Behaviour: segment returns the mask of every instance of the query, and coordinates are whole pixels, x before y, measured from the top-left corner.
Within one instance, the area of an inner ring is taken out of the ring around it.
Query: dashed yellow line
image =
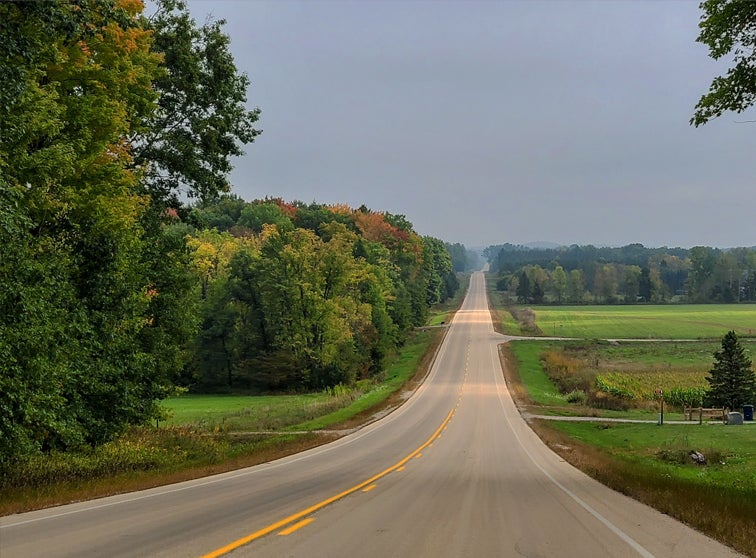
[[[364,481],[342,492],[324,500],[290,516],[234,541],[216,550],[202,556],[202,558],[217,558],[266,535],[304,518],[334,502],[343,498],[372,484],[379,479],[394,471],[402,469],[407,462],[417,456],[435,440],[451,419],[454,413],[454,409],[452,409],[441,424],[428,440],[404,458],[392,466]],[[300,521],[287,529],[301,528],[312,520]]]
[[[298,522],[291,526],[279,532],[278,535],[282,536],[286,536],[313,522],[315,518],[308,518]]]
[[[377,484],[373,484],[371,485],[366,487],[362,489],[362,492],[368,492],[376,488],[377,486]]]

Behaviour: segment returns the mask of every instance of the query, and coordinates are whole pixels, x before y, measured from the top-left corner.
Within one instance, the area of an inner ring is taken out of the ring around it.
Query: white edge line
[[[502,400],[502,392],[497,390],[499,400],[504,412],[504,416],[512,432],[520,445],[522,449],[532,462],[549,480],[610,530],[631,547],[640,555],[646,558],[654,558],[656,557],[640,544],[574,493],[562,484],[540,465],[531,453],[526,448],[508,416]],[[498,346],[493,346],[490,354],[494,373],[502,367],[496,365],[496,361],[494,358],[494,352],[498,350]]]

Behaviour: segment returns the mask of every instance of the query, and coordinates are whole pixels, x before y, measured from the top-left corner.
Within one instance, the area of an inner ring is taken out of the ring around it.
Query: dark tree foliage
[[[524,304],[530,302],[532,297],[532,290],[528,276],[525,271],[521,271],[518,276],[518,283],[516,291],[517,298],[519,302]]]
[[[143,123],[134,138],[136,165],[147,167],[146,186],[153,199],[176,206],[178,192],[183,191],[191,197],[211,198],[229,190],[228,173],[232,170],[231,157],[243,155],[241,145],[251,143],[262,132],[254,127],[260,115],[260,109],[249,110],[245,107],[249,78],[237,69],[229,47],[231,39],[223,32],[224,20],[210,21],[198,28],[183,0],[159,0],[157,12],[144,25],[154,33],[153,51],[164,55],[164,73],[155,79],[154,86],[159,95],[157,110]]]
[[[197,28],[182,2],[165,1],[152,21],[141,16],[142,3],[123,0],[0,1],[0,207],[0,354],[3,364],[0,379],[0,467],[25,453],[103,443],[131,424],[145,423],[159,412],[158,401],[170,392],[171,381],[186,364],[186,341],[195,335],[201,289],[186,239],[190,229],[179,221],[189,213],[172,199],[180,187],[199,197],[211,197],[228,188],[229,157],[241,154],[240,144],[251,142],[259,132],[252,127],[259,111],[244,108],[248,78],[236,71],[220,21]]]
[[[729,55],[732,59],[732,65],[723,76],[718,76],[714,78],[707,93],[701,97],[695,108],[695,112],[690,122],[697,127],[729,111],[740,113],[752,106],[756,100],[756,2],[749,0],[706,0],[699,5],[703,11],[699,25],[700,31],[697,41],[708,46],[710,56],[717,60]]]
[[[723,249],[697,246],[690,249],[676,248],[646,248],[639,244],[633,244],[619,248],[597,248],[593,246],[574,246],[551,249],[533,248],[505,244],[487,247],[484,251],[494,273],[501,279],[519,275],[522,270],[537,267],[545,271],[549,277],[545,284],[548,302],[559,302],[559,296],[554,294],[562,283],[561,278],[555,274],[560,267],[569,274],[573,271],[579,271],[586,292],[594,301],[605,300],[628,303],[643,302],[663,303],[672,299],[700,303],[732,303],[756,301],[756,247]],[[530,289],[527,299],[532,301],[532,283],[521,287]],[[572,301],[578,301],[580,297],[573,297]]]
[[[0,128],[1,208],[3,261],[0,303],[0,353],[4,359],[0,391],[0,465],[27,452],[75,447],[106,441],[130,424],[146,421],[157,412],[156,400],[165,395],[167,382],[162,365],[172,359],[148,348],[160,346],[157,336],[148,339],[145,330],[159,311],[150,304],[155,292],[144,266],[148,251],[142,219],[147,212],[134,173],[127,169],[131,162],[126,136],[134,123],[148,118],[157,97],[151,86],[160,58],[150,51],[150,35],[139,26],[138,3],[61,1],[0,3],[0,38],[5,48],[3,62],[13,66],[2,85],[2,124]]]
[[[715,362],[707,378],[710,387],[706,395],[707,404],[726,407],[732,410],[739,410],[743,404],[753,404],[756,396],[756,375],[752,367],[752,362],[745,353],[734,331],[730,331],[722,338],[721,349],[714,353]]]
[[[417,235],[406,217],[341,206],[293,203],[272,199],[245,202],[240,206],[223,197],[214,201],[203,201],[193,212],[200,220],[231,221],[228,232],[198,231],[193,240],[197,268],[204,270],[201,330],[192,349],[194,355],[189,373],[180,380],[196,391],[243,389],[267,391],[320,389],[382,374],[386,358],[406,340],[413,327],[426,324],[429,305],[444,301],[460,288],[447,248],[441,240]]]

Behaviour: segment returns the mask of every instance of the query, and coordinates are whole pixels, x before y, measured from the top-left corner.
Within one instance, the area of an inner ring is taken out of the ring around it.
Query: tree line
[[[187,236],[192,265],[200,280],[198,335],[193,340],[190,361],[175,381],[196,390],[247,388],[266,391],[322,388],[380,375],[387,356],[400,346],[414,327],[426,324],[429,306],[445,301],[460,288],[450,254],[442,240],[417,234],[404,216],[339,205],[287,203],[279,199],[257,200],[249,203],[231,194],[198,205],[190,210],[187,221],[195,227]]]
[[[677,248],[647,248],[638,243],[616,248],[572,245],[558,248],[531,248],[509,244],[490,246],[483,251],[497,277],[497,290],[507,291],[521,303],[664,303],[668,302],[723,303],[756,302],[756,247],[722,249],[700,246],[689,249]]]
[[[130,0],[34,0],[0,3],[0,293],[0,469],[19,456],[40,451],[64,450],[107,442],[131,424],[139,424],[159,416],[159,400],[174,392],[177,385],[197,388],[314,389],[379,373],[382,362],[426,316],[429,305],[446,297],[456,286],[450,254],[440,240],[419,236],[402,215],[268,200],[248,203],[228,195],[231,160],[258,137],[259,109],[246,109],[248,77],[237,70],[220,20],[197,25],[181,0],[160,0],[148,17],[141,2]]]

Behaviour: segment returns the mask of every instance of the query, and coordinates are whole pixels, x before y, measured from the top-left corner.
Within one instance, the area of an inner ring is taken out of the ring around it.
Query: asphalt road
[[[383,419],[333,443],[274,462],[239,471],[137,493],[0,518],[0,558],[112,557],[382,557],[580,557],[723,557],[740,555],[662,514],[604,487],[572,467],[543,445],[519,415],[507,391],[499,365],[496,346],[504,339],[493,331],[488,310],[482,273],[472,276],[470,291],[450,328],[427,380],[404,405]]]

